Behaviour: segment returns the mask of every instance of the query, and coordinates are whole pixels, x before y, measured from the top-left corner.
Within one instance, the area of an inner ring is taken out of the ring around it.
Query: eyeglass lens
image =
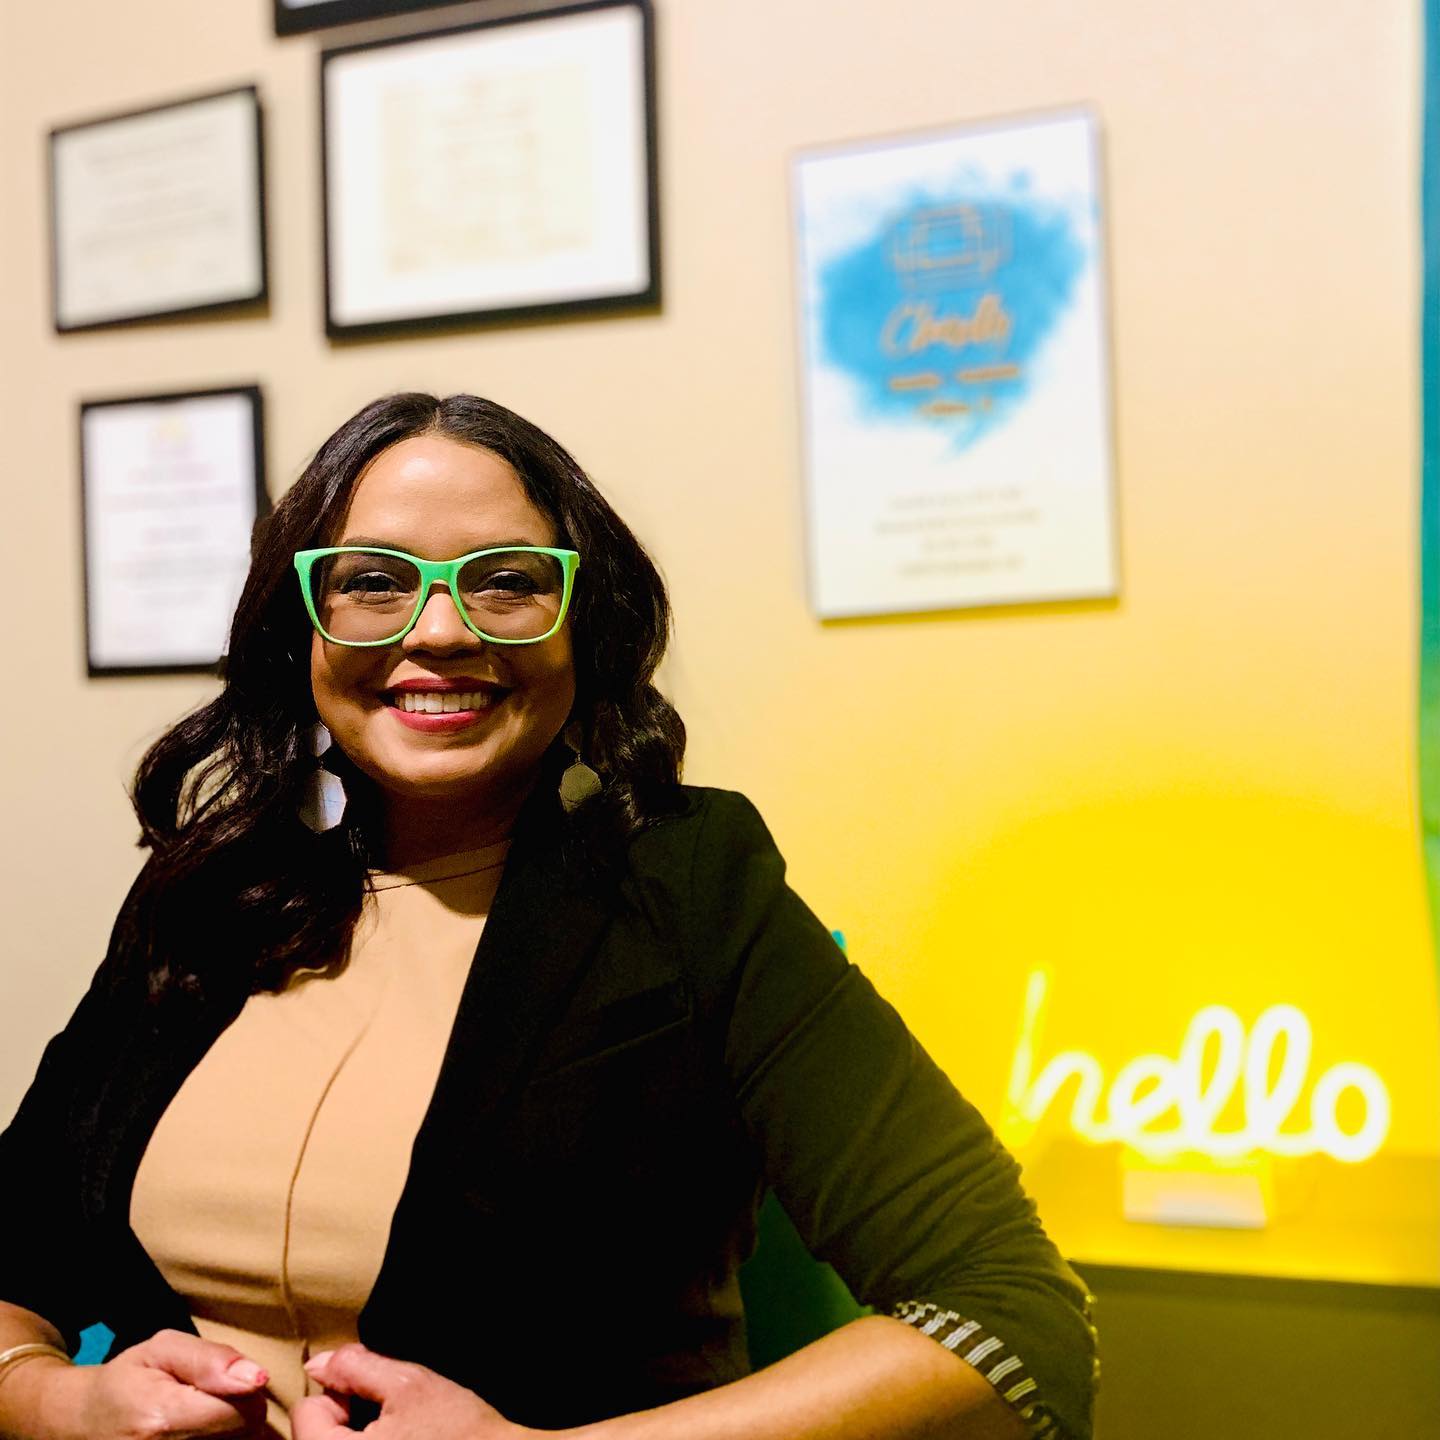
[[[320,558],[310,571],[311,596],[324,630],[336,640],[376,642],[396,637],[409,624],[420,599],[421,573],[411,561],[391,555],[367,552],[346,552]],[[564,593],[564,569],[560,560],[550,555],[510,550],[487,553],[468,562],[460,571],[455,596],[474,625],[488,635],[504,640],[537,639],[555,626]]]

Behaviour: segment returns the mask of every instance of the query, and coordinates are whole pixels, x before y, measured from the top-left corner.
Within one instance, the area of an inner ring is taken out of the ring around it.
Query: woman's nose
[[[401,644],[406,648],[465,647],[483,645],[483,641],[465,625],[448,590],[437,585],[426,599],[415,625]]]

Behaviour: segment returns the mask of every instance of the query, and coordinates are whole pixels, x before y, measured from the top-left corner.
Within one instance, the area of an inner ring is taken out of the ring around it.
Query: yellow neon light
[[[1309,1131],[1284,1131],[1306,1084],[1312,1052],[1312,1030],[1306,1015],[1293,1005],[1275,1005],[1262,1012],[1248,1034],[1237,1012],[1220,1004],[1204,1007],[1191,1018],[1177,1058],[1142,1053],[1120,1068],[1107,1088],[1100,1060],[1084,1050],[1058,1052],[1035,1076],[1035,1057],[1050,986],[1049,972],[1037,969],[1028,978],[1020,1035],[1014,1052],[1001,1131],[1008,1144],[1019,1147],[1031,1138],[1065,1085],[1076,1082],[1068,1124],[1078,1136],[1095,1144],[1119,1142],[1152,1159],[1163,1159],[1185,1152],[1197,1152],[1221,1161],[1259,1152],[1294,1158],[1323,1152],[1342,1162],[1358,1163],[1375,1155],[1389,1131],[1391,1115],[1389,1091],[1379,1075],[1368,1066],[1350,1062],[1333,1065],[1318,1077],[1311,1092]],[[1364,1102],[1364,1120],[1355,1132],[1344,1131],[1337,1120],[1340,1097],[1353,1089]],[[1215,1126],[1239,1088],[1244,1122],[1238,1130],[1216,1131]],[[1175,1111],[1175,1125],[1158,1129],[1155,1123]],[[1213,1047],[1215,1060],[1207,1076],[1206,1059]],[[1106,1118],[1098,1118],[1103,1094]]]

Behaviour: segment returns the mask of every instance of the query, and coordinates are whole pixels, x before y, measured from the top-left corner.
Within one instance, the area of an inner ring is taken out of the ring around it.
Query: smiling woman
[[[571,634],[560,622],[568,569],[543,549],[557,546],[555,524],[528,496],[513,466],[497,454],[438,434],[420,434],[389,446],[364,468],[335,527],[345,552],[310,570],[311,616],[324,615],[328,639],[317,618],[309,668],[316,710],[345,755],[376,784],[385,814],[386,860],[392,867],[507,835],[542,762],[575,707],[576,687]],[[385,536],[385,548],[412,553],[418,560],[449,561],[481,551],[449,583],[422,590],[420,568],[409,559],[352,552]],[[475,707],[434,715],[462,692]],[[510,565],[497,569],[484,551],[519,545],[500,552]],[[486,637],[481,622],[510,633]],[[401,693],[417,698],[397,705]]]
[[[684,726],[651,681],[669,633],[665,587],[645,551],[562,447],[517,415],[472,396],[397,395],[373,403],[334,433],[259,531],[218,698],[168,731],[143,759],[132,796],[151,855],[121,910],[105,962],[0,1143],[0,1221],[0,1435],[30,1437],[234,1434],[336,1440],[378,1406],[393,1440],[473,1440],[563,1430],[577,1437],[991,1437],[1089,1435],[1094,1352],[1085,1292],[1042,1231],[1008,1154],[784,881],[784,863],[755,811],[740,795],[679,784]],[[773,1187],[808,1245],[879,1311],[750,1376],[737,1270],[754,1245],[758,1199]],[[117,1357],[94,1370],[69,1370],[62,1347],[95,1320],[116,1331]],[[309,814],[317,754],[347,803]]]

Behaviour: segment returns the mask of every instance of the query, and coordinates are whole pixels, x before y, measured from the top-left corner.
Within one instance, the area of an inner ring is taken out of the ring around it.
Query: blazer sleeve
[[[10,1124],[0,1134],[0,1300],[29,1309],[59,1329],[72,1352],[78,1348],[80,1331],[100,1319],[95,1301],[96,1250],[83,1206],[77,1134],[77,1103],[84,1085],[93,1078],[93,1058],[115,1032],[119,973],[113,932],[109,952],[67,1025],[45,1048],[35,1076]],[[129,904],[138,885],[138,877],[121,908]]]
[[[834,1266],[858,1299],[918,1326],[975,1365],[1020,1412],[1035,1435],[1091,1436],[1096,1347],[1087,1291],[1043,1231],[1034,1205],[1021,1188],[1017,1163],[817,919],[785,883],[784,862],[754,807],[738,795],[715,792],[697,839],[691,889],[695,943],[709,946],[713,976],[722,977],[729,1011],[724,1060],[748,1131],[767,1179],[813,1254]]]
[[[34,1079],[10,1125],[0,1135],[0,1300],[32,1310],[60,1330],[72,1352],[77,1348],[79,1331],[91,1322],[83,1296],[87,1231],[80,1200],[80,1179],[66,1135],[73,1081],[95,999],[92,989],[63,1031],[48,1043]]]

